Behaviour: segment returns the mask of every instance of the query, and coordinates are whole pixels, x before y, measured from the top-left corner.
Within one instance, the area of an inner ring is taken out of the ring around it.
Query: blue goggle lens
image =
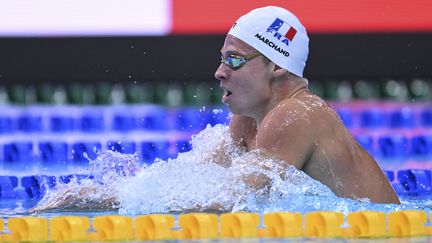
[[[237,69],[241,67],[243,64],[247,62],[247,61],[244,57],[240,56],[232,55],[227,55],[229,56],[225,59],[222,55],[221,59],[221,63],[223,63],[227,65],[231,68],[233,69]]]

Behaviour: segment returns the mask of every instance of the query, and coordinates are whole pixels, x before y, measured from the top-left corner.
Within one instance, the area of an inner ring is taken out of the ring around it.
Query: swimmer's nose
[[[225,66],[222,62],[216,71],[215,74],[215,78],[219,80],[220,81],[221,81],[225,80],[227,76]]]

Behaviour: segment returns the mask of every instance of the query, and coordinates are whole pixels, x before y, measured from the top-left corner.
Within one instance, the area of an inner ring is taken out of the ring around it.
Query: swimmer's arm
[[[284,110],[278,110],[269,116],[268,119],[264,119],[260,126],[256,144],[258,149],[261,149],[267,153],[286,162],[286,166],[292,165],[301,170],[311,156],[314,148],[312,129],[311,123],[306,116],[288,117],[290,113],[285,111],[288,109],[293,113],[301,114],[303,111],[294,105],[291,108],[288,104]]]
[[[71,187],[65,184],[63,189],[59,189],[52,191],[47,195],[33,208],[28,211],[31,213],[62,209],[61,210],[112,210],[118,208],[118,198],[114,192],[105,188],[100,188],[93,185],[80,185],[79,188]]]
[[[205,163],[212,162],[210,163],[215,163],[224,167],[229,167],[231,164],[231,160],[230,156],[226,150],[224,146],[228,143],[227,142],[225,138],[222,138],[219,142],[214,148],[213,150],[208,153],[204,153],[202,161]]]
[[[240,148],[246,148],[246,142],[253,133],[254,137],[256,133],[256,123],[252,118],[240,116],[235,115],[232,119],[229,126],[229,131],[230,137],[220,138],[219,143],[215,146],[214,150],[208,153],[206,158],[203,159],[203,161],[210,161],[225,167],[229,167],[231,164],[231,155],[229,154],[230,146],[236,146]]]
[[[268,170],[272,170],[276,169],[282,178],[288,166],[292,165],[301,170],[306,160],[311,156],[310,147],[307,136],[308,132],[304,126],[295,124],[281,131],[275,128],[279,125],[275,124],[268,124],[268,126],[260,130],[258,135],[256,144],[260,152],[261,157],[267,158],[273,160],[271,165],[259,163],[261,161],[250,161],[247,163],[258,165],[262,168]],[[252,174],[244,176],[243,180],[247,185],[257,190],[262,189],[271,184],[271,179],[263,174]],[[272,166],[273,168],[267,167]]]

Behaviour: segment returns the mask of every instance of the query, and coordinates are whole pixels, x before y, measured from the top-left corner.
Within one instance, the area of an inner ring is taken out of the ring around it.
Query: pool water
[[[227,110],[211,110],[212,120],[202,119],[202,112],[210,109],[199,108],[200,119],[196,119],[197,114],[186,108],[185,113],[160,111],[154,107],[140,106],[118,113],[110,108],[99,108],[92,114],[75,107],[66,108],[63,114],[71,114],[75,118],[84,114],[95,116],[102,114],[103,120],[112,120],[101,130],[99,119],[87,118],[82,120],[89,122],[81,131],[55,130],[63,126],[49,126],[54,123],[70,124],[64,120],[49,119],[55,112],[50,108],[39,107],[26,109],[13,107],[2,113],[21,121],[23,131],[1,134],[1,176],[17,176],[17,184],[13,186],[14,197],[5,197],[4,187],[0,202],[0,216],[4,218],[31,215],[51,218],[66,215],[95,216],[117,214],[134,216],[143,214],[166,213],[178,214],[187,211],[237,212],[242,211],[256,212],[262,214],[281,211],[305,213],[315,211],[335,211],[345,214],[363,210],[390,212],[409,209],[424,210],[429,215],[432,204],[432,182],[430,170],[432,166],[432,127],[427,117],[430,105],[386,104],[379,107],[377,116],[375,106],[354,103],[350,104],[333,104],[347,126],[362,145],[377,159],[401,198],[402,205],[370,203],[367,199],[355,200],[337,197],[325,186],[292,167],[288,168],[283,179],[279,175],[277,165],[281,162],[266,158],[258,151],[245,152],[228,142],[224,147],[232,163],[229,167],[213,163],[210,155],[220,138],[229,138],[226,125],[214,125],[227,122]],[[271,186],[256,190],[243,182],[243,176],[260,172],[273,180]],[[133,123],[128,113],[136,113],[147,122],[144,130]],[[275,167],[265,171],[260,167],[264,164],[271,164]],[[171,120],[160,127],[162,117]],[[38,114],[42,114],[40,124],[38,119],[32,119]],[[192,143],[187,142],[192,134]],[[68,200],[61,200],[68,194]],[[25,156],[34,153],[38,156]],[[212,125],[205,127],[203,123]]]
[[[92,174],[87,178],[73,178],[66,182],[58,182],[54,188],[47,187],[45,194],[40,201],[36,199],[24,201],[2,201],[4,213],[24,213],[35,205],[38,213],[56,211],[61,216],[61,210],[74,211],[116,211],[124,215],[132,215],[179,212],[194,210],[198,211],[215,210],[223,212],[234,212],[245,211],[263,213],[283,211],[306,213],[312,211],[335,211],[345,213],[368,210],[389,212],[406,209],[417,209],[429,211],[432,202],[427,195],[412,197],[404,194],[402,205],[382,204],[370,203],[367,199],[355,200],[337,197],[329,188],[291,166],[286,169],[284,177],[280,176],[280,161],[266,157],[258,151],[247,152],[235,146],[229,138],[227,126],[223,125],[209,126],[192,138],[192,150],[178,154],[177,158],[165,160],[158,159],[150,166],[141,165],[137,156],[108,150],[99,154],[85,169],[81,168],[78,174]],[[220,143],[214,137],[225,138],[224,150],[230,159],[230,166],[215,164],[209,156]],[[271,186],[257,189],[243,182],[246,175],[263,174],[272,180]],[[262,169],[263,165],[270,165],[267,170]]]

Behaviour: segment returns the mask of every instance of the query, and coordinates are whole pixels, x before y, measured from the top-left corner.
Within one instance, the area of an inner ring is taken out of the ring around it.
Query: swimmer
[[[308,91],[308,82],[303,73],[308,54],[308,38],[305,28],[291,12],[282,8],[270,6],[256,9],[239,18],[228,33],[221,51],[221,63],[216,71],[215,76],[224,92],[222,99],[234,115],[229,125],[230,138],[223,138],[220,144],[213,150],[199,156],[201,161],[205,163],[212,162],[224,167],[231,167],[233,155],[237,153],[229,150],[232,139],[241,150],[254,151],[277,162],[269,164],[264,161],[256,161],[252,158],[248,158],[248,166],[255,165],[267,170],[277,169],[281,176],[292,165],[330,188],[337,196],[358,199],[368,199],[376,203],[400,203],[396,194],[375,160],[359,145],[343,124],[338,115],[322,99]],[[119,209],[119,199],[115,188],[107,188],[111,180],[116,179],[122,181],[116,177],[131,177],[143,170],[126,158],[115,160],[122,165],[111,168],[102,168],[101,184],[80,185],[78,189],[65,186],[45,197],[31,212],[35,212],[56,209]],[[271,185],[271,180],[262,174],[244,174],[242,178],[245,183],[258,191]],[[217,202],[205,207],[197,207],[196,211],[227,209]],[[105,157],[99,156],[96,165],[116,154]],[[111,171],[115,173],[106,175],[105,171]]]
[[[302,76],[308,54],[308,38],[305,28],[291,12],[279,7],[270,6],[256,9],[239,18],[228,33],[221,51],[221,63],[214,76],[220,81],[220,87],[225,91],[222,100],[234,115],[229,125],[230,132],[236,143],[250,151],[258,149],[287,162],[285,166],[293,165],[315,179],[326,185],[338,196],[356,199],[367,198],[376,203],[390,203],[399,204],[400,202],[394,190],[375,160],[359,145],[343,124],[338,115],[320,98],[308,91],[308,81]]]

